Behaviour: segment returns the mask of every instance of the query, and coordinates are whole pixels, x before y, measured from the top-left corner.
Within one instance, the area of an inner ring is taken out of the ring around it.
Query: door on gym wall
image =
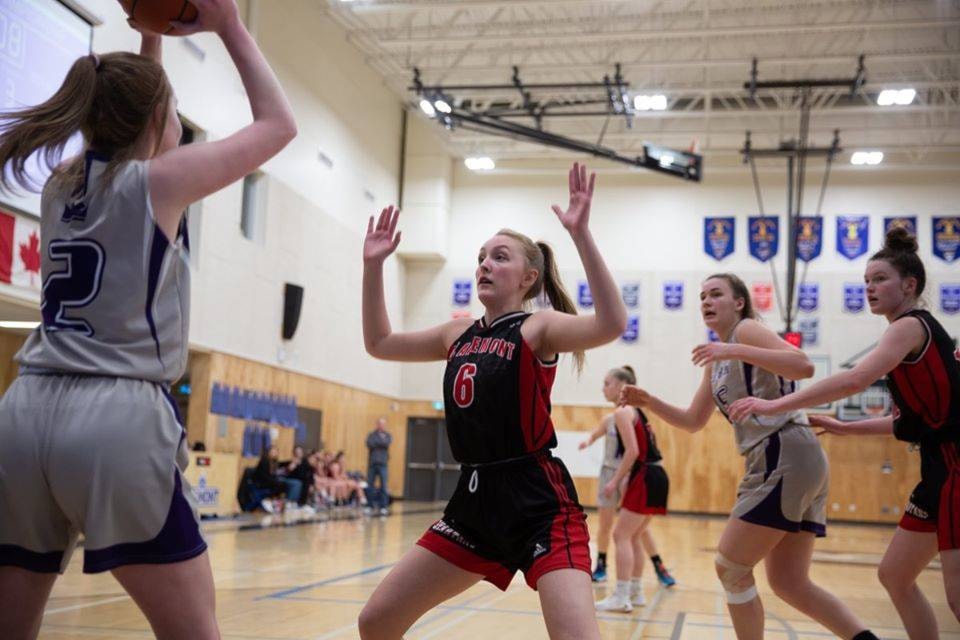
[[[408,419],[405,490],[405,499],[415,501],[446,501],[452,496],[457,484],[460,466],[454,459],[450,449],[445,427],[445,420],[438,418],[421,418],[413,417]]]

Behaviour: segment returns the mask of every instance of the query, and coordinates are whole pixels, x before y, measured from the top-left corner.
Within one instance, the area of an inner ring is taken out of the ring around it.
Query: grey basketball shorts
[[[826,507],[829,485],[829,469],[826,457],[816,436],[805,426],[787,425],[750,449],[745,456],[746,472],[740,484],[732,515],[747,522],[791,532],[807,531],[821,537],[826,535]]]
[[[616,473],[617,469],[616,467],[603,466],[600,473],[598,487],[597,508],[615,508],[619,507],[621,499],[621,488],[619,485],[609,498],[604,495],[603,490],[604,486],[612,480]]]
[[[195,498],[183,474],[189,460],[185,436],[173,399],[162,385],[146,381],[112,377],[32,374],[18,377],[0,401],[0,566],[16,566],[39,573],[64,572],[80,534],[84,536],[84,573],[100,573],[123,565],[173,563],[196,557],[207,548],[200,532]]]

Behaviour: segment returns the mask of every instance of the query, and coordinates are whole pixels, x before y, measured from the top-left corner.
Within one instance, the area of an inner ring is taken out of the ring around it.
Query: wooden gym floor
[[[235,522],[205,523],[216,585],[220,626],[224,639],[357,639],[355,620],[363,604],[381,578],[440,513],[431,506],[407,504],[386,518],[344,520],[263,528],[238,526]],[[675,515],[655,520],[654,530],[662,555],[679,583],[670,590],[659,589],[649,563],[644,578],[648,605],[629,614],[598,614],[603,639],[663,638],[682,640],[735,638],[713,572],[712,558],[724,520]],[[812,577],[846,601],[882,638],[907,638],[896,614],[876,578],[876,567],[892,531],[891,527],[832,525],[827,538],[818,542]],[[423,617],[406,637],[412,640],[435,638],[521,640],[547,638],[536,594],[527,588],[519,575],[505,593],[483,582]],[[40,638],[50,639],[77,638],[99,639],[152,637],[145,619],[108,573],[94,576],[81,574],[81,553],[76,553],[68,571],[56,584],[46,612]],[[758,570],[767,617],[767,637],[789,640],[829,638],[833,635],[773,597]],[[921,586],[932,602],[940,621],[942,638],[960,639],[960,628],[947,609],[939,568],[934,564],[921,575]],[[597,598],[607,594],[608,585],[595,587]],[[591,533],[595,532],[596,516],[590,512]]]

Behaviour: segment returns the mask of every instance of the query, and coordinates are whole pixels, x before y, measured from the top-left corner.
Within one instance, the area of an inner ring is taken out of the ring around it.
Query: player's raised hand
[[[719,342],[700,344],[692,350],[692,360],[695,365],[700,366],[705,366],[716,361],[730,359],[730,349],[731,345]]]
[[[815,435],[820,436],[828,433],[835,435],[849,435],[848,423],[846,423],[831,417],[822,415],[810,415],[809,420],[811,427],[823,429]]]
[[[563,211],[558,205],[552,205],[552,209],[565,229],[573,235],[587,230],[596,175],[592,173],[587,178],[587,170],[585,166],[575,162],[568,175],[569,185],[569,201],[567,210]]]
[[[172,21],[171,26],[175,27],[175,35],[189,35],[200,32],[209,32],[222,33],[224,29],[240,21],[236,0],[190,0],[197,10],[197,19],[192,22],[184,22]]]
[[[651,394],[644,389],[633,385],[624,385],[620,392],[618,403],[621,406],[627,406],[644,407],[648,405],[652,398]]]
[[[401,232],[396,231],[400,210],[391,205],[383,209],[375,225],[373,215],[369,218],[367,231],[363,248],[363,256],[364,262],[381,262],[395,251],[401,239]]]

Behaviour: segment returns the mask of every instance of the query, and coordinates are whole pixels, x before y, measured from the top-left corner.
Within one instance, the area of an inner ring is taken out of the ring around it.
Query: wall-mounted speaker
[[[284,291],[284,309],[282,331],[282,338],[289,341],[294,335],[298,326],[303,300],[304,288],[294,284],[286,283]]]

